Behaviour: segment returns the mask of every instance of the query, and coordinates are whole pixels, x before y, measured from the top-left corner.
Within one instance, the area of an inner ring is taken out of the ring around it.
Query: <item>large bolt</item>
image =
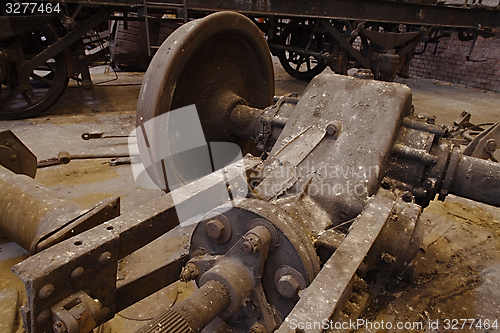
[[[67,329],[65,325],[62,321],[56,321],[53,325],[53,329],[55,333],[66,333],[67,331]]]
[[[484,146],[484,149],[488,152],[494,152],[497,148],[497,141],[494,139],[490,139],[488,140],[487,140]]]
[[[296,296],[297,296],[300,286],[299,282],[290,274],[286,274],[282,276],[281,276],[276,285],[278,292],[283,296],[287,298],[292,298]]]
[[[251,234],[243,237],[244,240],[242,244],[242,248],[245,252],[249,253],[253,253],[258,252],[261,248],[262,244],[260,239],[257,235]]]
[[[216,240],[220,239],[222,237],[224,230],[224,226],[222,222],[217,219],[213,219],[209,221],[208,221],[205,226],[205,231],[206,233],[211,239]]]

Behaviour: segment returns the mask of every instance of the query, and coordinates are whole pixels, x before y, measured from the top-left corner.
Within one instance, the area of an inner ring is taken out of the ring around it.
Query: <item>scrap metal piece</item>
[[[129,135],[122,135],[112,134],[108,134],[101,132],[86,132],[81,135],[81,138],[84,140],[96,139],[113,138],[127,138],[131,136]]]
[[[303,323],[305,327],[302,331],[306,333],[319,333],[323,331],[323,320],[330,318],[334,313],[356,272],[387,221],[395,204],[394,200],[380,195],[375,195],[354,223],[350,232],[339,247],[325,264],[310,286],[301,292],[299,301],[276,332],[281,333],[295,333],[294,324]]]

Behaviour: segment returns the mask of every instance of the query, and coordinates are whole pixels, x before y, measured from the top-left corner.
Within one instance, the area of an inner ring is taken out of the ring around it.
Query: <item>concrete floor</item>
[[[418,322],[424,323],[424,328],[410,331],[452,332],[443,328],[445,320],[473,318],[480,319],[499,320],[500,290],[500,209],[455,197],[449,196],[444,203],[434,202],[425,211],[425,236],[420,255],[415,282],[411,284],[394,283],[382,290],[379,298],[372,303],[364,318],[373,322],[387,321]],[[89,92],[70,84],[62,99],[49,110],[35,118],[18,121],[0,121],[0,129],[9,128],[27,145],[40,160],[51,158],[64,149],[72,154],[89,153],[128,153],[127,141],[123,139],[104,139],[84,141],[80,137],[82,133],[94,131],[127,135],[134,129],[136,103],[144,73],[118,73],[118,80],[98,85]],[[77,160],[65,165],[39,169],[36,176],[37,181],[85,207],[90,207],[102,199],[117,195],[121,197],[122,212],[133,210],[161,195],[160,191],[141,188],[135,184],[130,165],[110,167],[107,159]],[[411,87],[416,113],[437,115],[437,123],[451,125],[463,110],[470,112],[474,123],[493,122],[500,118],[500,94],[415,78],[397,80]],[[13,301],[19,292],[19,305],[26,301],[22,283],[9,269],[28,256],[26,252],[5,238],[0,238],[0,316],[7,318],[9,308],[14,319],[0,321],[0,332],[22,331]],[[158,310],[155,305],[147,314],[139,315],[142,310],[121,313],[117,326],[101,328],[101,332],[127,332],[139,327]],[[293,79],[284,72],[275,58],[276,95],[303,91],[307,84]],[[163,297],[153,298],[149,304],[157,304],[160,298],[167,305],[182,298],[192,290],[193,286],[179,284],[163,291]],[[156,244],[172,251],[179,248],[188,238],[188,232],[181,232],[179,237],[165,237]],[[144,267],[160,259],[138,254],[124,260],[124,265],[141,262]],[[93,70],[93,80],[98,82],[113,78],[114,74],[104,74],[102,68]],[[438,330],[428,325],[440,320]],[[481,329],[464,329],[463,331],[493,331]]]

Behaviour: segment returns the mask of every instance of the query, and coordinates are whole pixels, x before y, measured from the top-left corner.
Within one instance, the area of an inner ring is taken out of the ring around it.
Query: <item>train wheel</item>
[[[9,74],[1,84],[0,89],[0,119],[20,119],[34,116],[46,110],[56,102],[62,95],[68,83],[67,70],[67,60],[65,52],[62,52],[57,55],[47,60],[40,66],[26,74],[22,74],[30,77],[20,77],[20,71],[16,71],[16,63],[10,63]],[[25,61],[28,61],[37,55],[59,39],[50,23],[40,27],[36,30],[23,35],[17,40],[12,43],[16,45],[18,60],[17,64],[21,64]],[[29,82],[29,85],[22,86],[22,81]]]
[[[314,77],[319,74],[325,69],[327,65],[311,55],[304,55],[296,53],[292,51],[284,50],[279,50],[278,57],[282,66],[288,74],[297,79],[304,80],[310,80]],[[283,43],[284,45],[304,49],[309,45],[308,50],[316,52],[322,51],[322,35],[319,33],[314,33],[311,42],[309,43],[313,22],[309,20],[301,21],[292,20],[288,25],[290,27],[285,27],[282,32]]]
[[[243,155],[255,149],[253,141],[235,136],[231,132],[229,119],[232,111],[236,105],[245,105],[259,109],[264,109],[272,104],[274,93],[274,75],[271,56],[267,43],[258,27],[249,18],[234,12],[218,12],[185,24],[173,32],[163,43],[152,60],[145,75],[139,97],[137,109],[137,126],[148,127],[148,144],[138,136],[139,152],[143,161],[159,161],[170,155],[182,139],[176,127],[171,123],[153,125],[150,120],[174,110],[195,104],[206,142],[228,142],[238,144]],[[161,184],[164,177],[163,165],[159,165],[156,169],[147,169],[151,179],[157,184]],[[181,175],[187,167],[181,163],[180,159],[169,159],[170,168]]]

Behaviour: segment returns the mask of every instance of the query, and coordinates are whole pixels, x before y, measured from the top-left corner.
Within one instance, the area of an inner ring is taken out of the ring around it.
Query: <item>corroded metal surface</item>
[[[228,12],[214,14],[199,20],[192,21],[178,29],[163,43],[150,65],[146,73],[139,97],[137,112],[137,125],[143,129],[147,122],[169,111],[195,104],[207,142],[233,142],[239,145],[244,155],[251,150],[251,141],[233,135],[228,125],[229,116],[234,107],[241,104],[257,108],[264,108],[272,104],[274,92],[274,78],[271,57],[265,40],[260,30],[247,18],[240,14]],[[163,159],[162,152],[171,152],[180,140],[172,135],[176,131],[160,128],[152,128],[143,141],[139,135],[138,140],[143,161],[151,160],[153,163]],[[152,179],[162,179],[165,171],[160,166],[153,164],[153,170],[147,170]],[[163,138],[162,130],[167,130],[167,147],[159,138]],[[174,165],[172,169],[180,169],[184,167]],[[175,163],[173,160],[165,163]]]

